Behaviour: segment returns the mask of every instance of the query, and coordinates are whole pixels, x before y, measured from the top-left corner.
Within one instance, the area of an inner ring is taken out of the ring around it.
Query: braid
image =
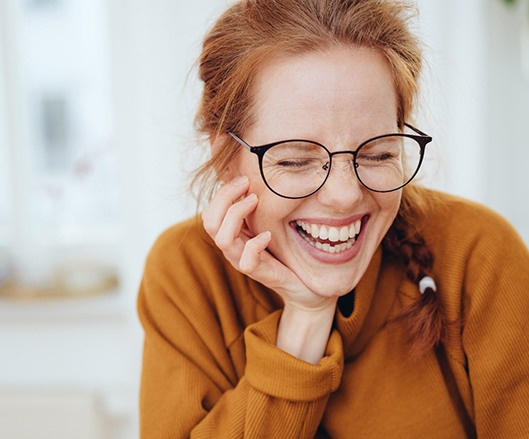
[[[408,306],[396,317],[395,321],[403,322],[409,331],[412,357],[419,357],[441,342],[444,336],[446,324],[441,302],[436,292],[435,284],[430,276],[432,271],[434,259],[424,240],[418,231],[403,213],[400,211],[383,243],[384,247],[389,253],[402,260],[405,264],[407,277],[413,282],[420,285],[421,296]]]

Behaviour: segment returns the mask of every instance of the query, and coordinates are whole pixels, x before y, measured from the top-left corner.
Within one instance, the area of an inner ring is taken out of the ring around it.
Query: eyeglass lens
[[[326,180],[331,168],[331,159],[338,160],[337,155],[345,156],[342,160],[347,160],[347,155],[350,155],[351,174],[355,173],[360,182],[370,190],[382,192],[395,190],[408,183],[415,174],[420,164],[421,158],[421,148],[419,144],[413,137],[397,136],[382,137],[371,141],[363,145],[356,153],[356,162],[353,158],[353,153],[338,153],[332,157],[327,150],[320,145],[306,141],[288,141],[274,146],[267,151],[262,158],[262,171],[265,181],[273,191],[283,196],[295,198],[307,196],[320,188]]]

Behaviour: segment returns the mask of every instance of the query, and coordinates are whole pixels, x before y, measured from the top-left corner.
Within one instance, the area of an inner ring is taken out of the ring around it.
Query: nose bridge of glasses
[[[342,172],[350,172],[353,170],[354,152],[352,151],[345,150],[343,151],[338,151],[330,153],[329,154],[332,164],[332,170],[339,170]]]
[[[354,151],[337,151],[329,154],[331,161],[330,169],[327,170],[327,177],[325,185],[328,188],[340,188],[345,189],[346,187],[350,188],[350,185],[354,185],[359,184],[354,171]]]
[[[321,188],[319,197],[321,201],[326,200],[325,202],[330,203],[335,207],[341,206],[349,208],[351,204],[357,202],[359,195],[362,191],[363,186],[356,176],[354,169],[354,151],[337,151],[329,154],[331,162],[330,169],[327,170],[327,177],[324,184]]]

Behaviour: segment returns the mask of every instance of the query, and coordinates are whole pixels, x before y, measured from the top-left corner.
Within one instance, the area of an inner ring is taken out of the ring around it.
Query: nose
[[[345,212],[351,210],[362,198],[364,194],[364,188],[357,178],[353,168],[352,156],[348,154],[338,157],[334,155],[329,176],[323,186],[316,194],[319,202],[336,210]]]

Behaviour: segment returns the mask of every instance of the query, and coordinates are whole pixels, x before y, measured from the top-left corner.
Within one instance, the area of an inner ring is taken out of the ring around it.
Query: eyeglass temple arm
[[[228,134],[244,147],[251,151],[252,151],[253,148],[242,139],[235,134],[229,130]],[[429,135],[416,128],[410,124],[406,123],[404,125],[412,130],[421,136],[430,137]]]
[[[228,132],[229,135],[233,138],[239,143],[243,146],[247,148],[247,149],[251,151],[252,149],[253,148],[249,145],[243,140],[235,134],[231,132]]]
[[[430,137],[429,135],[421,131],[410,124],[406,123],[404,125],[414,131],[418,134],[423,136]]]

